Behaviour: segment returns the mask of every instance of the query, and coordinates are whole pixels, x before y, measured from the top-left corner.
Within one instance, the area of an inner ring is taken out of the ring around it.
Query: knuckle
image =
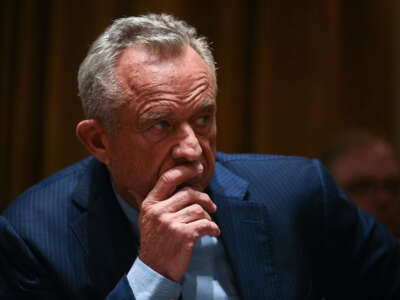
[[[160,176],[159,181],[163,184],[168,185],[172,183],[173,182],[173,178],[170,173],[166,172],[167,173],[164,173]]]
[[[189,236],[189,239],[192,241],[196,241],[201,235],[199,231],[197,230],[193,231],[192,231]]]
[[[195,244],[195,240],[191,240],[187,241],[187,242],[183,244],[183,248],[187,251],[192,251],[193,247],[194,249]]]
[[[179,199],[183,199],[188,197],[189,195],[189,194],[188,190],[184,189],[182,189],[178,191],[175,195],[175,197],[178,197]]]
[[[146,208],[146,210],[142,212],[146,215],[151,218],[155,218],[158,217],[159,213],[158,208],[154,206],[149,206],[151,207]]]
[[[141,216],[148,218],[152,215],[152,207],[147,205],[143,205],[141,208],[140,213]]]
[[[199,193],[199,194],[198,198],[200,202],[204,205],[208,205],[211,204],[212,201],[211,200],[209,196],[205,193]]]
[[[162,225],[168,222],[169,218],[168,219],[168,214],[164,212],[164,210],[156,205],[155,205],[145,209],[147,210],[142,212],[142,213],[144,217],[149,220],[154,224],[158,224]]]
[[[186,186],[182,188],[181,191],[185,192],[190,193],[193,191],[190,187]]]
[[[205,212],[204,211],[201,205],[200,205],[196,203],[197,204],[193,204],[192,207],[193,214],[194,213],[197,215],[201,215]]]
[[[142,214],[146,215],[151,213],[152,209],[152,205],[148,205],[145,203],[143,203],[140,210],[141,214]]]
[[[160,225],[164,226],[168,226],[169,224],[169,219],[166,214],[161,214],[157,216],[157,219],[160,224]]]
[[[176,232],[179,231],[179,227],[178,224],[177,224],[174,222],[170,222],[166,223],[166,225],[168,229],[168,231],[172,232]]]
[[[206,222],[203,222],[201,230],[205,233],[204,234],[212,232],[215,230],[215,223],[209,220],[203,220]]]
[[[213,228],[213,222],[208,220],[205,220],[203,227],[204,225],[204,229],[209,229]]]
[[[194,194],[194,193],[193,189],[189,188],[190,187],[186,187],[181,190],[183,196],[188,198],[192,198]]]
[[[188,242],[195,242],[200,236],[199,231],[198,233],[198,228],[196,228],[189,230],[185,230],[183,234],[184,235],[184,239]]]
[[[200,233],[204,232],[205,229],[208,228],[209,225],[207,224],[211,221],[204,219],[202,219],[198,221],[198,223],[197,232]]]
[[[200,194],[199,198],[204,201],[211,201],[211,200],[208,194],[204,193],[200,193]]]

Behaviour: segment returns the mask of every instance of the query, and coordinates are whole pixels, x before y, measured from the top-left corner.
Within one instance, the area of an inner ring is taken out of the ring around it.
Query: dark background
[[[0,111],[0,178],[2,193],[0,200],[0,210],[25,189],[47,175],[88,155],[75,137],[75,125],[83,117],[77,95],[76,74],[90,44],[115,18],[152,12],[171,13],[193,25],[212,42],[218,67],[219,94],[218,99],[218,149],[229,152],[261,152],[318,156],[324,147],[334,136],[354,128],[364,128],[383,135],[396,144],[398,134],[396,119],[396,95],[398,27],[396,20],[397,9],[396,1],[300,0],[296,1],[274,0],[251,1],[217,0],[213,1],[165,0],[66,1],[58,0],[3,0],[0,5],[1,21],[0,74],[1,78]]]

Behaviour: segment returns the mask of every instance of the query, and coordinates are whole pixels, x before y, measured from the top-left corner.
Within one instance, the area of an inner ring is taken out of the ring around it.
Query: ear
[[[86,148],[89,152],[99,160],[108,166],[110,159],[110,151],[108,143],[108,134],[106,130],[101,123],[93,119],[87,119],[89,120],[84,120],[79,123],[76,128],[76,134],[79,140]]]

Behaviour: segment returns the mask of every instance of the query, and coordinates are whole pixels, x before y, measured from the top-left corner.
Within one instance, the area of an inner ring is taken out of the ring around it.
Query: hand
[[[216,212],[216,207],[207,194],[195,190],[189,187],[185,187],[172,195],[176,188],[189,180],[202,173],[203,167],[201,163],[197,162],[189,165],[181,165],[173,168],[162,174],[153,188],[142,203],[139,218],[139,228],[141,240],[139,258],[150,267],[167,278],[177,282],[181,279],[189,265],[194,245],[199,237],[207,235],[218,236],[220,232],[219,228],[211,219],[208,213]]]

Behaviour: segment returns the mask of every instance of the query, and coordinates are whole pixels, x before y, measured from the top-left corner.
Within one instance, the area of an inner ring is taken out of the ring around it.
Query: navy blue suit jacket
[[[218,153],[215,174],[206,191],[217,205],[218,211],[213,217],[220,226],[222,240],[235,275],[236,284],[243,299],[320,299],[324,296],[328,299],[400,299],[400,251],[398,242],[369,216],[357,208],[336,185],[318,161],[295,157],[252,155],[231,155]],[[134,299],[125,276],[137,255],[139,239],[134,234],[114,195],[108,173],[104,165],[91,157],[55,174],[29,189],[13,202],[0,217],[0,299]]]

